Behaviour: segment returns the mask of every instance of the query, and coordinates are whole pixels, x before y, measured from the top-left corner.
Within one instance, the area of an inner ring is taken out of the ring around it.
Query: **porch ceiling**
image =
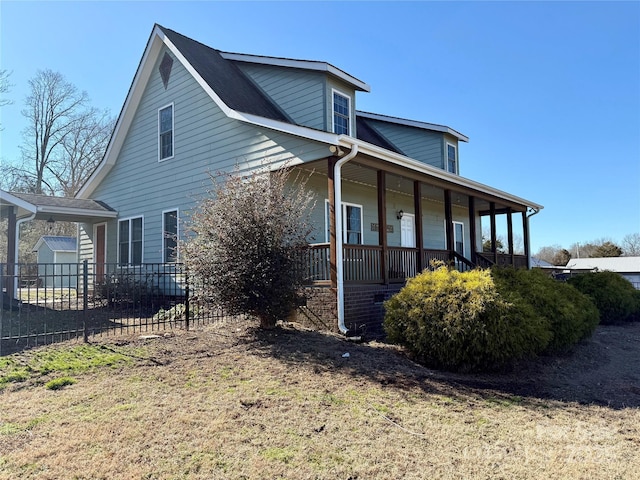
[[[476,197],[475,206],[476,210],[481,211],[489,210],[491,201],[496,203],[496,209],[502,209],[510,207],[515,211],[525,211],[528,206],[506,201],[499,197],[490,196],[483,192],[474,190],[454,183],[448,183],[440,179],[434,178],[422,173],[407,169],[401,173],[396,166],[393,172],[388,171],[387,166],[382,164],[378,167],[387,172],[386,184],[387,190],[413,197],[413,182],[418,179],[421,183],[421,197],[426,200],[444,203],[444,188],[452,190],[452,203],[467,207],[469,195]],[[377,168],[359,161],[359,156],[357,160],[353,160],[343,165],[342,170],[342,178],[344,182],[363,185],[373,188],[377,187]],[[327,175],[327,161],[317,161],[305,164],[301,167],[308,171],[313,171],[320,174]]]

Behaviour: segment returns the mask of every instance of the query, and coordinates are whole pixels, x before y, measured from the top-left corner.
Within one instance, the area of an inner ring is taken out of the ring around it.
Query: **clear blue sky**
[[[11,70],[13,105],[2,108],[0,158],[4,163],[18,158],[24,120],[21,113],[29,79],[40,69],[53,69],[90,95],[93,106],[119,112],[155,22],[224,51],[327,61],[371,85],[371,92],[358,94],[357,109],[446,125],[470,137],[470,143],[460,146],[461,175],[545,205],[544,210],[531,219],[533,253],[541,246],[557,244],[564,246],[606,237],[619,242],[626,233],[640,232],[640,2],[151,2],[34,2],[0,1],[0,68]]]

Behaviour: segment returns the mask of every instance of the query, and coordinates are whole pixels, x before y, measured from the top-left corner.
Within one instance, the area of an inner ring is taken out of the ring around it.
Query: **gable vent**
[[[164,86],[165,90],[167,89],[168,83],[170,77],[173,61],[170,55],[166,51],[159,66],[159,72],[161,76]]]

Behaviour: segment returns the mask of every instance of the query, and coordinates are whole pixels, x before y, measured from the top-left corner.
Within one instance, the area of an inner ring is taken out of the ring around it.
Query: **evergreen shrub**
[[[408,281],[406,286],[397,294],[385,303],[386,311],[384,325],[389,341],[405,346],[416,360],[428,366],[450,370],[477,371],[500,367],[517,359],[536,354],[547,347],[552,337],[547,322],[537,314],[531,304],[525,301],[517,290],[511,291],[508,299],[499,292],[490,271],[478,269],[462,273],[440,265],[433,270],[426,270]]]
[[[602,324],[611,324],[630,321],[640,318],[640,301],[638,292],[629,281],[617,273],[609,271],[591,272],[578,275],[569,279],[568,282],[581,292],[590,297],[600,312],[600,320]]]
[[[513,292],[517,292],[519,296],[532,306],[535,312],[547,326],[551,334],[551,339],[547,347],[547,351],[556,351],[566,349],[581,340],[591,335],[599,322],[599,312],[589,297],[581,293],[572,286],[555,280],[539,269],[532,270],[494,267],[491,272],[499,292],[508,300]]]

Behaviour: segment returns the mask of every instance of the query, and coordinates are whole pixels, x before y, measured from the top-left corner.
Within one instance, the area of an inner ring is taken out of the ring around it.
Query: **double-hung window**
[[[173,131],[174,133],[173,104],[171,104],[158,110],[158,121],[159,143],[159,160],[161,161],[173,157],[174,152]]]
[[[119,262],[121,266],[134,265],[141,265],[143,257],[143,217],[136,217],[119,221],[118,232]]]
[[[363,230],[362,232],[363,216],[363,210],[361,205],[342,203],[342,220],[343,242],[346,244],[362,244]],[[329,226],[330,222],[329,209],[329,203],[326,199],[325,204],[326,216],[325,214],[326,228],[326,241],[329,242],[330,240]]]
[[[451,173],[458,174],[457,157],[457,150],[455,145],[448,143],[446,144],[447,148],[446,150],[447,154],[447,171]]]
[[[333,89],[333,132],[339,134],[350,135],[350,97],[347,96]]]
[[[177,261],[178,255],[177,249],[178,229],[178,210],[163,211],[163,263],[172,263]]]

